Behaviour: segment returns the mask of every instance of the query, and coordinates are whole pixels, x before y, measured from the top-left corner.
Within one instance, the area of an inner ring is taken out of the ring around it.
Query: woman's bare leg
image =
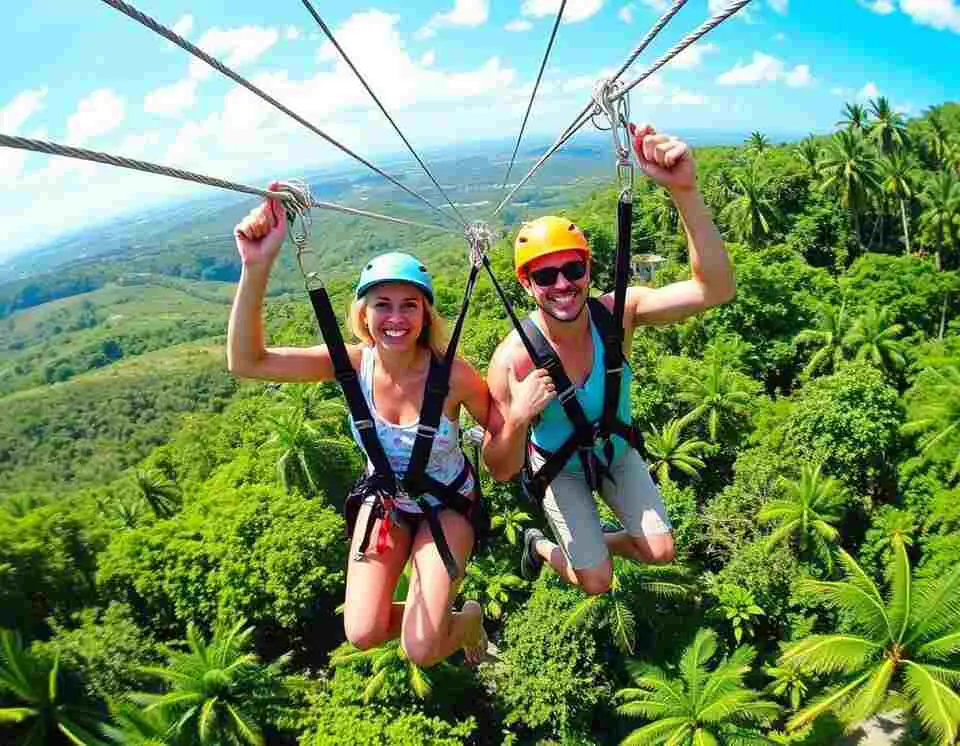
[[[385,551],[375,554],[369,548],[365,557],[360,560],[354,559],[360,545],[371,506],[364,505],[360,509],[351,545],[347,574],[344,625],[348,640],[360,650],[374,647],[399,636],[403,615],[403,604],[393,603],[394,591],[408,559],[412,540],[411,531],[404,524],[392,523]],[[371,544],[375,543],[380,524],[378,520],[373,528]]]
[[[452,613],[452,604],[456,595],[458,583],[452,582],[432,538],[429,527],[425,521],[421,521],[411,551],[413,571],[404,614],[401,637],[404,649],[409,659],[420,666],[432,666],[463,647],[470,662],[478,662],[485,653],[486,639],[482,624],[482,609],[477,602],[467,601],[460,613]],[[444,510],[439,517],[448,544],[462,571],[465,566],[474,541],[474,529],[463,516],[451,510]]]

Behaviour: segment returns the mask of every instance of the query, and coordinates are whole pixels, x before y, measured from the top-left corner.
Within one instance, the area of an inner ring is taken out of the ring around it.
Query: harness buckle
[[[564,404],[576,395],[576,387],[572,385],[570,387],[559,393],[557,397],[561,404]]]
[[[354,420],[354,426],[359,430],[365,430],[374,428],[375,424],[372,419],[364,419],[360,420]]]
[[[432,439],[435,437],[438,431],[438,428],[418,423],[417,428],[417,434]]]

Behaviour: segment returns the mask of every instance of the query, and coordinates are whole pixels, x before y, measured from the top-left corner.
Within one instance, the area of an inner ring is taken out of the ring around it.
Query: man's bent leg
[[[604,480],[602,493],[605,501],[617,515],[624,527],[623,531],[607,533],[604,537],[608,550],[612,554],[644,562],[671,562],[674,558],[674,544],[669,520],[661,496],[642,457],[634,449],[628,449],[612,468],[614,483]]]

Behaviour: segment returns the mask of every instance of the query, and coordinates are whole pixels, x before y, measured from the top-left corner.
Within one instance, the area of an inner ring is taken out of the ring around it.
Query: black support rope
[[[511,158],[501,188],[505,189],[512,171],[521,142],[543,74],[549,58],[565,8],[567,0],[562,0],[551,33],[527,107]]]
[[[206,53],[176,33],[122,0],[103,0],[101,1],[119,11],[180,47],[276,108],[345,153],[446,218],[454,220],[452,216],[440,209],[425,197],[382,170],[299,115],[219,61]]]
[[[302,0],[303,4],[353,72],[390,123],[409,151],[433,183],[440,193],[450,205],[454,212],[466,228],[467,222],[456,206],[425,163],[418,154],[370,86],[341,46],[332,31],[323,20],[309,0]]]

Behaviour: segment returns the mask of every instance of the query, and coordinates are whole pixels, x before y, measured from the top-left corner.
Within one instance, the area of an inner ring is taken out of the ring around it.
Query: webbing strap
[[[632,204],[628,192],[623,192],[620,196],[617,207],[618,228],[615,264],[614,306],[612,322],[602,337],[604,341],[605,377],[604,405],[602,423],[605,429],[610,430],[617,418],[624,359],[623,353],[625,299],[630,267]],[[603,306],[598,301],[595,305]]]
[[[376,471],[395,480],[395,476],[377,435],[375,423],[360,385],[356,371],[351,362],[334,312],[325,288],[321,286],[310,290],[309,295],[320,330],[329,352],[334,366],[335,376],[345,396],[351,415],[365,451]]]
[[[442,416],[444,403],[449,392],[449,383],[457,348],[469,307],[469,303],[479,274],[479,268],[473,264],[468,277],[460,311],[442,361],[432,360],[423,397],[416,435],[406,473],[403,480],[408,491],[412,494],[419,494],[427,490],[422,488],[422,476],[425,475],[430,455]]]
[[[570,439],[574,442],[574,447],[578,452],[585,477],[591,486],[599,485],[599,476],[593,457],[594,427],[584,411],[580,402],[576,397],[576,388],[563,368],[562,363],[553,347],[533,321],[528,317],[522,323],[522,327],[543,362],[541,366],[548,372],[558,391],[558,399],[573,427],[574,431]]]

